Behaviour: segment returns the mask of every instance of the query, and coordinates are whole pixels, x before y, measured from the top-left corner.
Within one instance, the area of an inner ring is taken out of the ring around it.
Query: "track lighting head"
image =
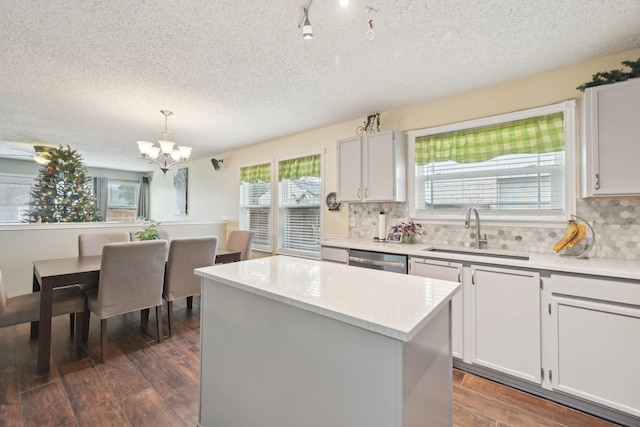
[[[223,162],[223,159],[218,160],[212,157],[211,162],[213,166],[216,171],[219,170]]]
[[[303,15],[297,28],[302,28],[303,32],[303,39],[308,40],[313,38],[313,32],[311,24],[309,20],[308,13],[313,0],[309,0],[307,7],[303,8]]]
[[[308,11],[305,7],[304,11],[305,15],[305,21],[303,27],[303,39],[312,39],[313,37],[313,32],[312,27],[308,18]]]

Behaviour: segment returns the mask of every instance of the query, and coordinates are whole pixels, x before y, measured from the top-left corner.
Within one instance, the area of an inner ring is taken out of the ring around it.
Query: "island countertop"
[[[367,269],[333,263],[286,256],[269,257],[196,269],[195,273],[204,278],[212,280],[349,324],[405,342],[409,341],[451,298],[461,288],[459,283]]]

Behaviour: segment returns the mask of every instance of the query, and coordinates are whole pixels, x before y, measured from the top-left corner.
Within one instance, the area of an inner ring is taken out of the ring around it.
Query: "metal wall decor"
[[[365,121],[362,126],[357,127],[356,132],[358,135],[362,135],[366,133],[380,132],[380,113],[369,115]]]

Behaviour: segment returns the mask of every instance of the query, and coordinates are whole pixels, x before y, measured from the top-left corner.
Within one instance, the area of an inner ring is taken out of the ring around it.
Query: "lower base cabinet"
[[[540,275],[536,272],[524,271],[471,265],[471,363],[483,366],[538,384],[542,383],[541,372]]]
[[[552,295],[549,309],[553,332],[551,341],[553,360],[550,378],[553,389],[576,396],[640,417],[640,286],[636,283],[627,283],[619,281],[558,275],[552,275]]]
[[[460,283],[462,279],[462,272],[463,264],[454,262],[415,258],[411,257],[409,268],[409,274],[424,277],[452,281]],[[458,358],[463,359],[463,292],[461,289],[452,299],[452,356]]]

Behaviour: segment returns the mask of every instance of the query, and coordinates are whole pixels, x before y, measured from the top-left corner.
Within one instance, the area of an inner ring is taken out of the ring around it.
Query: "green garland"
[[[625,71],[621,69],[595,73],[592,77],[592,81],[585,83],[575,88],[583,92],[584,92],[586,88],[618,82],[625,81],[631,78],[640,77],[640,58],[635,61],[622,61],[622,64],[630,69],[630,71]]]
[[[45,223],[62,222],[92,222],[101,220],[101,214],[96,206],[87,169],[83,164],[80,154],[68,146],[61,146],[48,151],[48,163],[41,168],[32,191],[30,205],[25,221],[30,223],[41,222]]]

